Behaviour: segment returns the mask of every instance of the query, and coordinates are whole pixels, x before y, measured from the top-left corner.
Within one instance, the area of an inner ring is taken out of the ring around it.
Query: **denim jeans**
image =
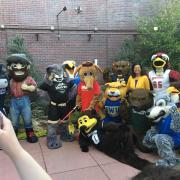
[[[28,96],[23,96],[19,98],[12,97],[14,98],[11,99],[10,106],[10,113],[11,119],[14,129],[16,129],[16,131],[19,127],[20,116],[22,117],[24,122],[24,126],[26,129],[31,128],[32,128],[32,122],[31,105],[30,100]]]

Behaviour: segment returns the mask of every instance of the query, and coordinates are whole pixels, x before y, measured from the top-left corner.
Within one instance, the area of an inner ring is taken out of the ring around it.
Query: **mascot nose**
[[[146,112],[145,115],[148,116],[150,115],[150,112]]]

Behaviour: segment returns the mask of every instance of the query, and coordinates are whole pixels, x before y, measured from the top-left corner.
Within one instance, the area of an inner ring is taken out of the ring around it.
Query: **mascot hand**
[[[36,87],[32,85],[22,84],[21,89],[23,90],[32,92],[35,91]]]

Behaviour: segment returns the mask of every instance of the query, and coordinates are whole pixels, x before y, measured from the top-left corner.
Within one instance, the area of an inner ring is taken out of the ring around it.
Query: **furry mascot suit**
[[[148,166],[144,168],[139,174],[132,178],[132,180],[157,180],[155,179],[160,180],[179,180],[180,178],[180,172],[179,170],[168,167],[164,167]]]
[[[125,123],[125,122],[127,119],[127,110],[126,112],[127,107],[127,103],[124,97],[125,97],[127,89],[125,84],[118,82],[110,82],[112,83],[107,83],[105,84],[106,86],[105,92],[102,99],[99,103],[100,110],[103,112],[104,112],[105,116],[102,120],[104,124],[110,123],[116,125]]]
[[[153,91],[155,94],[166,93],[166,89],[171,86],[173,86],[177,88],[180,88],[180,73],[176,71],[168,69],[169,62],[169,58],[167,54],[159,52],[159,53],[154,54],[151,58],[151,59],[153,70],[149,72],[149,78],[151,82],[153,89]]]
[[[0,110],[3,114],[7,115],[6,112],[4,105],[5,97],[8,90],[8,78],[6,68],[3,64],[0,64]]]
[[[96,65],[89,61],[85,61],[87,62],[83,62],[80,66],[77,67],[75,74],[78,72],[80,77],[81,81],[78,86],[77,98],[76,99],[76,104],[81,111],[90,110],[99,110],[97,109],[98,101],[98,97],[100,94],[100,86],[96,79],[96,76],[98,72],[102,72],[102,71],[99,66]]]
[[[58,135],[57,134],[57,129],[60,128],[60,135],[62,140],[67,141],[72,141],[74,140],[72,136],[70,135],[68,131],[68,127],[66,123],[62,123],[59,127],[58,123],[60,119],[62,120],[67,114],[69,110],[68,103],[69,97],[69,92],[73,87],[73,82],[64,77],[64,73],[65,73],[62,67],[56,64],[55,64],[48,66],[46,70],[45,81],[41,84],[39,88],[44,91],[48,92],[50,99],[48,110],[48,125],[47,129],[48,129],[47,141],[47,145],[49,149],[56,149],[61,147],[62,145]]]
[[[38,141],[37,137],[34,133],[32,125],[32,121],[31,116],[32,118],[31,107],[31,103],[28,94],[36,91],[36,87],[37,87],[36,83],[32,77],[28,75],[28,71],[30,67],[31,63],[27,58],[25,54],[11,54],[7,59],[7,67],[9,71],[9,75],[11,79],[10,82],[10,92],[12,99],[11,97],[10,110],[10,114],[14,129],[17,135],[19,126],[20,116],[21,115],[23,119],[27,137],[27,141],[31,143],[34,143]]]
[[[150,110],[146,112],[147,117],[154,123],[154,127],[153,125],[150,130],[148,130],[143,140],[143,144],[149,148],[153,148],[158,150],[158,152],[159,156],[164,159],[158,160],[156,162],[156,166],[172,167],[178,164],[180,164],[180,158],[177,158],[174,152],[174,149],[180,147],[180,114],[175,104],[170,102],[170,98],[168,95],[164,94],[155,97],[155,106],[150,109]]]
[[[127,83],[129,76],[130,66],[130,62],[128,61],[114,61],[111,68],[105,68],[103,72],[103,78],[106,83],[110,82],[114,82],[119,81],[125,83]]]
[[[153,96],[151,92],[149,90],[145,89],[134,89],[129,92],[129,96],[128,99],[129,105],[128,122],[132,129],[133,133],[134,140],[137,147],[137,148],[143,152],[147,152],[151,151],[147,148],[143,146],[142,141],[145,134],[147,130],[149,130],[151,126],[151,124],[147,117],[146,116],[146,110],[147,110],[152,107],[154,103],[153,100]]]
[[[91,144],[93,145],[99,150],[103,152],[107,155],[121,162],[129,165],[141,170],[141,169],[150,164],[149,162],[145,160],[140,158],[135,154],[132,142],[131,141],[131,136],[128,127],[124,125],[120,125],[118,129],[115,130],[117,131],[109,131],[103,127],[101,121],[99,121],[97,117],[88,112],[84,112],[80,118],[78,120],[78,127],[80,131],[79,140],[79,144],[82,152],[88,152],[89,150],[88,146]]]

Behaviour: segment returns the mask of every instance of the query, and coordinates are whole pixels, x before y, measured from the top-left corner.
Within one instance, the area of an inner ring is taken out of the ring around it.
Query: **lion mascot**
[[[32,77],[28,75],[28,72],[30,68],[31,63],[28,59],[25,54],[12,54],[6,59],[7,63],[7,66],[11,80],[10,81],[10,93],[11,97],[10,108],[10,114],[13,126],[16,134],[18,133],[19,124],[20,118],[21,115],[23,119],[27,137],[27,141],[31,143],[34,143],[38,141],[38,139],[33,130],[32,123],[31,103],[28,94],[29,94],[36,91],[37,86],[35,81]]]

